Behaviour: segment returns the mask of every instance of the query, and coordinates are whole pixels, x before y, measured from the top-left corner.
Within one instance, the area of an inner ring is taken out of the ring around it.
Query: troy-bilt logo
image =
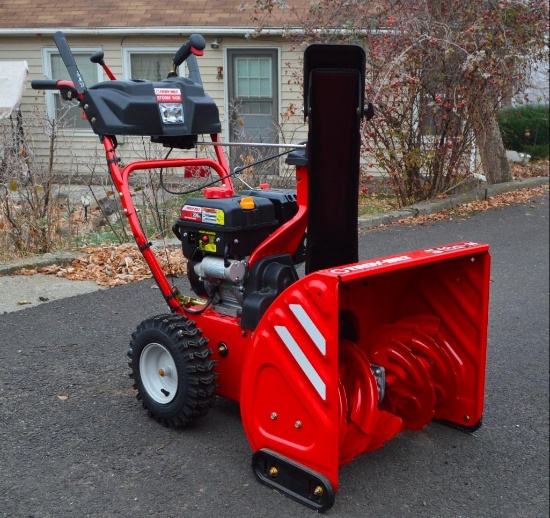
[[[181,212],[181,218],[184,219],[194,221],[202,221],[202,208],[197,206],[183,205]]]
[[[377,267],[401,262],[406,261],[411,259],[411,257],[406,255],[394,257],[373,261],[361,263],[356,264],[340,268],[331,269],[330,272],[336,274],[346,274],[369,269]]]
[[[467,242],[454,245],[442,246],[424,250],[425,252],[429,253],[438,254],[465,249],[473,246],[477,246],[479,243],[471,242]]]
[[[155,93],[157,102],[162,103],[182,103],[182,96],[180,90],[176,88],[155,88]]]

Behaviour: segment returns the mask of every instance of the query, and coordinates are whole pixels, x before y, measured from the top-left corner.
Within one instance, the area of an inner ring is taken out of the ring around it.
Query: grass
[[[396,210],[398,207],[396,199],[393,194],[385,193],[380,193],[376,194],[360,194],[359,199],[359,215],[374,215]]]

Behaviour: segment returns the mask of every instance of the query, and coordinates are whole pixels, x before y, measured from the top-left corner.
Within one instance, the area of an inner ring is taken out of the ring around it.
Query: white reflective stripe
[[[291,310],[298,320],[304,329],[308,334],[315,344],[321,353],[324,355],[326,354],[326,341],[322,334],[301,305],[297,304],[290,304],[289,306]]]
[[[326,386],[325,384],[313,366],[307,358],[293,337],[285,326],[274,326],[275,330],[299,365],[303,371],[323,400],[326,400]]]

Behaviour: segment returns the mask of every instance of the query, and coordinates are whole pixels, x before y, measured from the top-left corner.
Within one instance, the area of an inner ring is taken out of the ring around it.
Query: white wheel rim
[[[139,364],[140,376],[144,387],[148,395],[156,402],[162,404],[168,404],[175,398],[178,386],[178,377],[175,363],[172,356],[169,352],[163,345],[156,343],[150,343],[142,351]]]

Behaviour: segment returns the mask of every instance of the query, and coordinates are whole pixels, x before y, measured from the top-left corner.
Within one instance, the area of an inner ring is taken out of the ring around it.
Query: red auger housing
[[[193,78],[171,77],[160,83],[113,81],[85,88],[63,36],[55,37],[73,81],[35,81],[32,88],[59,88],[66,97],[76,96],[104,145],[108,165],[134,236],[172,313],[142,321],[132,336],[128,357],[138,398],[151,416],[168,426],[182,427],[207,412],[217,395],[239,402],[244,430],[252,449],[252,469],[258,480],[314,510],[325,511],[332,506],[338,487],[339,466],[381,446],[401,431],[418,430],[435,420],[467,432],[481,427],[483,413],[489,294],[490,258],[487,245],[470,242],[456,243],[358,261],[358,197],[362,119],[372,116],[373,108],[365,103],[365,52],[357,45],[311,45],[304,54],[304,105],[308,128],[307,145],[290,153],[286,162],[296,167],[296,190],[251,189],[235,195],[227,162],[217,139],[220,128],[216,106],[203,91],[194,56],[201,53],[204,41],[195,34],[174,56],[175,67],[189,57]],[[214,169],[224,186],[186,200],[173,227],[187,262],[190,287],[201,299],[182,295],[161,269],[139,221],[128,184],[130,174],[143,169],[192,166]],[[218,159],[185,158],[134,162],[119,170],[115,134],[150,135],[154,140],[173,147],[190,147],[203,132],[211,135]],[[298,265],[305,262],[305,274],[300,275]]]

